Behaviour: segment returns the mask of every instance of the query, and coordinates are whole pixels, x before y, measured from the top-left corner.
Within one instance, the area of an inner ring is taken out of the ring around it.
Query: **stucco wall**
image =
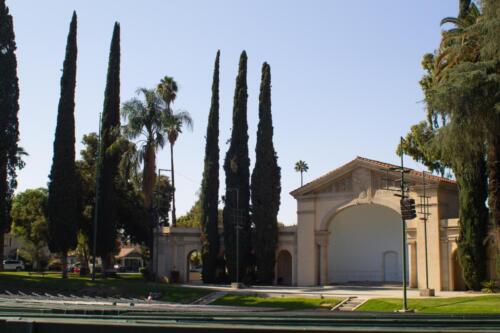
[[[328,250],[328,283],[336,283],[358,281],[396,282],[401,280],[401,254],[402,250],[401,229],[401,220],[399,215],[391,209],[377,205],[361,205],[347,208],[334,217],[329,226],[330,236]]]

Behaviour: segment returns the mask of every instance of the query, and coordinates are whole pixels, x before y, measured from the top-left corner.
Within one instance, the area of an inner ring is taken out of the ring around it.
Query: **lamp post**
[[[400,180],[400,194],[395,194],[393,195],[401,197],[400,203],[401,207],[402,238],[402,276],[403,298],[403,308],[397,312],[412,312],[408,309],[407,302],[407,274],[406,269],[407,265],[406,230],[406,220],[415,218],[414,204],[414,200],[406,196],[405,178],[404,177],[405,173],[410,172],[404,168],[403,153],[403,139],[401,136],[400,141],[401,153],[400,157],[401,159],[401,163],[400,167],[389,168],[390,171],[395,171],[400,172],[401,177]]]
[[[402,243],[402,247],[403,275],[403,307],[402,312],[408,312],[407,303],[407,295],[406,272],[406,264],[407,266],[406,257],[406,220],[402,215],[402,236],[403,240]],[[403,158],[403,150],[401,150],[401,197],[403,201],[405,198],[405,191],[404,174],[405,174]],[[401,136],[401,146],[402,148],[403,139]]]
[[[405,170],[404,166],[403,155],[403,139],[401,136],[400,140],[401,154],[400,156],[401,160],[401,164],[399,168],[392,168],[395,170],[400,171],[401,175],[401,181],[400,188],[402,225],[402,263],[403,265],[402,270],[403,282],[402,280],[403,288],[403,308],[399,312],[410,312],[413,310],[409,310],[407,304],[407,274],[406,270],[407,266],[407,254],[406,227],[406,220],[415,218],[416,216],[414,205],[414,200],[410,198],[411,197],[406,198],[406,192],[404,176],[410,170]]]
[[[159,211],[160,211],[159,207],[160,205],[159,192],[157,189],[156,194],[156,205],[155,209],[156,211],[155,222],[157,222],[152,225],[152,231],[153,235],[152,236],[154,256],[155,263],[154,268],[154,273],[157,278],[158,276],[158,245],[156,240],[156,236],[155,229],[161,224],[160,221]],[[157,182],[159,183],[162,171],[166,172],[170,172],[170,169],[165,169],[159,168],[158,171],[157,178]]]
[[[240,227],[239,214],[240,216],[239,207],[239,188],[227,188],[227,190],[236,192],[236,212],[234,216],[235,221],[236,235],[236,285],[238,289],[239,287],[239,231]]]
[[[425,176],[426,172],[422,170],[422,178],[423,194],[421,197],[420,213],[424,216],[420,218],[424,223],[424,234],[425,256],[425,263],[426,285],[426,289],[420,291],[420,296],[435,296],[435,290],[429,288],[428,259],[428,250],[427,229],[427,225],[429,214],[430,216],[429,209],[429,204],[428,199],[426,192],[426,183]]]

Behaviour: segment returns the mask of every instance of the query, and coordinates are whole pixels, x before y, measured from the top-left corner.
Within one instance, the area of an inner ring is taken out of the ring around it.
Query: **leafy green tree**
[[[23,256],[32,261],[34,270],[43,269],[42,262],[47,261],[49,252],[47,247],[48,237],[47,207],[48,203],[48,193],[47,189],[41,188],[36,189],[29,189],[16,195],[13,200],[11,212],[12,222],[12,232],[21,240],[22,244],[21,250]]]
[[[303,173],[308,172],[309,166],[308,168],[308,164],[305,161],[301,160],[299,160],[295,165],[295,170],[296,172],[300,172],[301,178],[301,186],[303,186]]]
[[[102,119],[100,150],[97,177],[97,198],[95,210],[97,221],[97,231],[96,252],[102,259],[104,271],[110,267],[111,255],[116,249],[117,229],[117,217],[116,180],[120,160],[119,149],[116,149],[116,143],[120,137],[120,25],[115,22],[110,50],[107,78]]]
[[[115,183],[117,214],[116,220],[117,228],[122,230],[124,239],[137,243],[143,243],[147,242],[148,232],[149,212],[144,205],[143,196],[140,189],[141,185],[140,175],[136,175],[137,169],[136,158],[137,150],[134,144],[123,138],[114,143],[120,157],[117,179]],[[81,217],[79,238],[77,252],[88,259],[93,240],[91,231],[93,220],[93,214],[95,202],[95,189],[96,169],[99,147],[99,139],[96,133],[91,133],[83,136],[82,142],[85,148],[80,152],[81,159],[76,162],[79,185],[79,192]]]
[[[185,215],[179,217],[177,221],[177,226],[179,227],[190,228],[201,228],[202,208],[200,199],[198,199],[191,208]]]
[[[271,107],[271,70],[269,64],[264,63],[262,69],[262,75],[259,102],[259,120],[257,133],[256,154],[256,159],[251,181],[252,215],[252,219],[255,225],[255,251],[257,271],[257,281],[264,284],[272,284],[274,280],[275,258],[276,245],[278,240],[278,223],[277,216],[280,205],[281,183],[281,170],[277,162],[277,156],[273,142],[273,129]]]
[[[202,210],[201,195],[186,214],[179,217],[177,221],[177,226],[179,227],[192,228],[196,228],[201,229],[202,214]],[[218,209],[217,216],[217,224],[220,228],[223,224],[222,213],[222,209]]]
[[[77,182],[75,168],[75,120],[74,116],[76,76],[77,46],[77,17],[74,11],[67,40],[66,54],[63,66],[63,72],[61,80],[61,90],[54,144],[54,153],[48,188],[48,208],[49,246],[50,250],[61,254],[62,272],[62,277],[67,279],[67,255],[69,250],[75,248],[77,244],[77,233],[79,216],[77,190]]]
[[[489,199],[494,217],[497,213],[495,201],[498,196],[498,139],[500,131],[500,119],[498,111],[498,93],[500,86],[498,75],[499,64],[497,31],[500,24],[497,11],[487,19],[472,1],[461,0],[458,18],[444,18],[441,24],[453,24],[452,28],[444,31],[439,49],[436,55],[425,55],[423,63],[427,73],[421,81],[424,92],[431,132],[429,143],[421,146],[407,144],[407,148],[417,148],[409,153],[418,158],[426,157],[427,164],[437,162],[451,167],[459,185],[460,217],[459,257],[464,273],[464,279],[470,289],[479,290],[485,276],[486,266],[484,245],[488,221],[487,210],[485,205],[487,176],[489,177]],[[485,1],[482,8],[486,11],[498,5],[494,2]],[[407,139],[419,139],[419,133],[410,133]],[[488,159],[486,166],[484,159],[486,155]]]
[[[17,72],[16,46],[13,25],[13,20],[5,3],[5,0],[0,0],[0,101],[0,244],[4,244],[4,233],[9,231],[11,222],[10,215],[10,210],[14,191],[17,186],[16,175],[16,170],[21,169],[24,165],[20,157],[18,145],[19,136],[18,115],[19,106],[18,102],[19,96],[19,90]],[[3,270],[4,247],[0,245],[0,271]]]
[[[224,161],[224,168],[226,179],[225,205],[223,211],[225,253],[228,271],[231,281],[241,280],[245,276],[250,266],[251,240],[251,223],[249,213],[250,190],[249,185],[249,169],[250,163],[248,147],[247,99],[247,56],[244,50],[240,57],[238,74],[236,80],[233,111],[231,142]],[[237,252],[236,226],[239,228],[239,247]]]
[[[216,275],[217,261],[219,253],[218,214],[219,171],[219,76],[220,52],[218,50],[215,61],[212,88],[212,92],[211,105],[208,120],[206,139],[204,167],[200,198],[201,213],[200,220],[202,231],[201,235],[202,249],[202,278],[204,283],[212,283],[216,282]]]
[[[158,221],[160,225],[169,226],[169,214],[171,205],[172,197],[172,186],[168,177],[161,175],[157,180],[155,188],[156,206],[158,217]]]

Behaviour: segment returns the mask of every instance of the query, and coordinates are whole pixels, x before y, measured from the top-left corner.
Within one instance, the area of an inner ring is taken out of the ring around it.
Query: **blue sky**
[[[248,53],[248,114],[251,160],[255,160],[255,136],[258,119],[258,96],[261,65],[265,60],[271,65],[274,139],[282,172],[282,203],[278,219],[288,225],[296,222],[296,205],[289,192],[300,185],[300,177],[294,170],[294,163],[301,158],[311,167],[304,180],[309,181],[352,159],[357,155],[398,164],[395,148],[400,136],[405,134],[411,125],[424,118],[423,98],[418,82],[422,74],[420,61],[423,54],[434,50],[439,43],[441,18],[456,15],[458,0],[312,1],[257,0],[253,1],[125,0],[52,0],[48,1],[6,0],[14,17],[21,94],[20,113],[21,144],[29,153],[26,168],[19,173],[19,190],[46,185],[52,158],[52,148],[59,94],[59,83],[69,23],[73,9],[78,13],[78,63],[76,109],[76,135],[78,156],[83,134],[98,130],[98,116],[102,108],[109,45],[114,21],[120,21],[122,54],[121,91],[122,102],[134,97],[137,87],[153,87],[165,75],[173,76],[181,87],[174,107],[189,111],[194,119],[194,131],[182,134],[175,148],[178,216],[193,206],[201,182],[206,126],[210,103],[213,63],[217,49],[221,50],[221,127],[220,143],[222,164],[230,134],[233,93],[239,55],[243,49]],[[169,151],[165,149],[159,153],[159,168],[169,167]],[[423,168],[407,158],[409,167]],[[221,171],[221,186],[225,182]]]

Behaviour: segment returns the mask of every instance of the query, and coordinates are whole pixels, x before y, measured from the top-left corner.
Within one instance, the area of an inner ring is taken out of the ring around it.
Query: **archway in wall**
[[[384,283],[394,283],[402,281],[402,255],[401,216],[389,207],[371,204],[366,204],[347,208],[340,212],[329,223],[328,266],[328,283],[371,283],[375,284]]]
[[[292,257],[288,250],[281,250],[278,255],[277,260],[277,275],[276,280],[278,285],[292,285]]]
[[[466,287],[465,282],[463,278],[463,271],[459,261],[457,250],[454,250],[452,254],[452,267],[453,289],[456,291],[462,291],[466,290]]]
[[[188,253],[186,266],[187,270],[186,275],[187,283],[196,284],[201,284],[202,282],[201,274],[202,270],[201,252],[197,250],[194,250]]]

